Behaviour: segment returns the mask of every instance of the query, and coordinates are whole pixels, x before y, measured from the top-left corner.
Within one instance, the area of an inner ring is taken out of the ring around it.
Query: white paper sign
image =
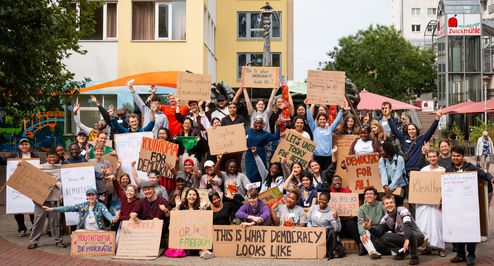
[[[131,174],[131,162],[134,161],[137,163],[139,158],[139,154],[143,137],[153,138],[153,132],[140,132],[138,133],[134,133],[114,134],[114,140],[115,148],[119,161],[121,162],[122,170],[125,173]],[[148,179],[147,173],[141,171],[137,171],[139,176],[143,181]]]
[[[441,178],[442,192],[442,210],[443,232],[443,237],[445,242],[468,242],[473,243],[481,241],[480,220],[477,172],[465,172],[461,173],[450,173],[442,174]]]
[[[96,188],[94,164],[92,163],[82,163],[80,164],[69,164],[61,166],[61,180],[64,206],[68,206],[78,204],[87,201],[85,192],[90,188]],[[66,225],[78,225],[79,214],[75,212],[65,212]]]
[[[6,214],[34,213],[34,204],[32,200],[28,197],[14,189],[9,186],[6,186]],[[6,178],[7,182],[17,167],[20,160],[16,159],[7,159]],[[40,164],[40,159],[26,159],[31,164],[39,168]]]

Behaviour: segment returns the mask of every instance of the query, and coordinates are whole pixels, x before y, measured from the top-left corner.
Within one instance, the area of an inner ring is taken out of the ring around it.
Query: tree
[[[360,89],[364,88],[369,91],[394,98],[403,100],[407,98],[407,93],[419,95],[423,93],[432,91],[435,87],[434,81],[436,77],[435,64],[435,53],[430,49],[420,49],[412,46],[408,41],[404,39],[394,27],[379,26],[371,26],[365,30],[361,30],[357,34],[340,39],[337,47],[328,53],[330,61],[322,63],[325,70],[332,70],[345,71],[347,77],[351,79]]]
[[[59,109],[64,100],[68,99],[73,91],[84,85],[85,81],[79,82],[73,81],[74,74],[69,71],[62,60],[72,53],[86,53],[77,43],[80,39],[93,33],[95,24],[93,17],[95,9],[101,7],[101,2],[90,2],[86,0],[75,1],[71,0],[1,0],[0,5],[0,35],[3,39],[0,43],[0,106],[6,114],[21,122],[23,118],[30,118],[34,113]]]

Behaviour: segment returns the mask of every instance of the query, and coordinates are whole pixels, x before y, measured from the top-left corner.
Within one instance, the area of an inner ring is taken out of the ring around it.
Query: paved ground
[[[192,265],[196,264],[213,265],[246,265],[250,264],[263,265],[292,265],[309,264],[313,263],[329,265],[408,265],[408,261],[394,261],[389,257],[385,257],[381,260],[373,261],[366,257],[360,257],[355,254],[351,254],[342,259],[335,259],[330,261],[322,260],[281,260],[253,259],[214,258],[209,260],[204,260],[197,257],[191,257],[176,259],[170,259],[162,256],[155,260],[149,261],[131,261],[115,260],[108,257],[88,257],[80,258],[69,256],[70,248],[60,249],[55,247],[52,240],[46,237],[41,238],[39,247],[35,250],[29,250],[26,248],[28,243],[28,237],[21,238],[17,237],[16,226],[14,218],[10,215],[5,215],[5,192],[1,191],[0,197],[0,265],[87,265],[122,265],[143,264],[166,265]],[[477,247],[477,265],[494,265],[494,240],[492,236],[489,241],[481,243]],[[448,255],[445,259],[435,255],[421,256],[422,264],[437,265],[451,265],[448,260],[454,256],[449,245],[448,248]],[[0,167],[0,184],[3,185],[5,181],[5,167]],[[491,221],[493,221],[494,206],[490,209],[491,217]],[[65,243],[70,243],[70,238],[65,235],[64,240]],[[491,166],[491,170],[494,170],[494,166]],[[491,237],[493,231],[491,225]],[[31,222],[27,222],[28,227]]]

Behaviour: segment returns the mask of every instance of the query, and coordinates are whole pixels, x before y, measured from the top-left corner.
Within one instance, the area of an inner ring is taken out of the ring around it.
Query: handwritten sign
[[[353,156],[348,156],[346,159],[346,164],[348,171],[348,177],[349,189],[356,193],[363,194],[365,188],[371,186],[372,186],[378,190],[378,192],[383,192],[380,176],[379,168],[378,163],[380,156],[378,153],[374,153],[370,154],[366,154]]]
[[[200,250],[213,248],[212,247],[213,217],[213,211],[193,210],[172,210],[170,216],[169,245],[170,248],[185,249],[196,249]],[[194,220],[190,218],[194,216]]]
[[[349,187],[348,182],[348,172],[346,168],[342,167],[346,165],[345,164],[346,157],[349,153],[350,148],[353,141],[359,136],[355,135],[347,135],[337,136],[333,135],[333,138],[334,142],[338,149],[338,152],[334,155],[332,156],[336,156],[337,165],[336,166],[336,172],[335,174],[340,176],[343,180],[343,182],[342,186],[345,187]]]
[[[138,162],[140,150],[142,145],[142,138],[144,137],[153,138],[153,132],[140,132],[136,133],[115,134],[114,139],[115,149],[122,166],[122,171],[125,173],[131,173],[131,162],[133,161]],[[137,171],[139,176],[143,180],[148,180],[147,172]]]
[[[359,200],[358,193],[340,193],[332,192],[331,194],[331,198],[330,203],[331,209],[335,210],[338,209],[338,216],[357,216],[359,208]]]
[[[182,100],[211,101],[211,89],[212,79],[210,75],[203,75],[184,72],[180,72],[177,74],[176,89],[177,97]]]
[[[335,71],[322,71],[308,70],[307,91],[307,100],[312,104],[333,105],[340,104],[345,98],[345,72]]]
[[[223,126],[215,128],[207,128],[208,140],[211,155],[216,155],[221,154],[232,153],[241,151],[245,151],[247,148],[245,130],[243,124],[234,124],[236,125]]]
[[[311,227],[309,228],[301,227],[289,228],[285,227],[263,226],[258,226],[243,228],[239,226],[214,226],[213,241],[213,248],[215,256],[220,257],[268,258],[278,258],[293,259],[298,258],[317,259],[321,259],[325,256],[326,240],[326,228]]]
[[[20,192],[14,189],[7,185],[6,190],[6,214],[34,213],[34,204],[31,199]],[[7,159],[6,176],[6,180],[8,181],[14,172],[20,160],[12,158]],[[40,160],[36,158],[37,159],[22,159],[23,161],[27,161],[32,165],[36,167],[40,167]]]
[[[60,170],[62,187],[63,200],[64,206],[68,206],[78,204],[86,201],[86,191],[90,188],[96,188],[94,164],[92,163],[81,163],[79,164],[70,164],[62,165]],[[78,213],[72,212],[66,212],[65,215],[66,225],[78,225],[79,217]]]
[[[279,67],[260,67],[246,66],[242,66],[242,76],[241,83],[242,87],[259,88],[275,88],[279,87]]]
[[[70,256],[103,256],[107,255],[112,256],[115,254],[115,231],[74,231],[71,235],[71,245]]]
[[[50,175],[45,173],[29,163],[25,161],[21,161],[20,165],[16,169],[7,182],[7,185],[15,189],[30,198],[38,204],[43,205],[46,199],[49,195],[53,189],[57,182],[55,178]]]
[[[280,191],[278,187],[274,187],[272,188],[267,190],[263,192],[258,195],[258,198],[271,208],[273,205],[284,198],[283,194]],[[248,200],[244,200],[243,203],[243,204],[248,203]]]
[[[463,172],[461,173],[445,173],[441,175],[442,202],[443,237],[445,242],[460,242],[475,243],[481,241],[480,220],[478,189],[478,181],[477,172]]]
[[[128,221],[123,221],[121,226],[119,242],[117,252],[114,258],[121,259],[153,259],[159,257],[159,247],[160,245],[163,220],[155,219],[151,220],[142,220],[137,223],[132,223]]]
[[[285,136],[281,140],[275,152],[272,157],[271,162],[280,162],[282,158],[286,158],[289,165],[297,162],[301,164],[304,169],[308,166],[308,162],[311,160],[316,144],[315,142],[302,136],[302,135],[294,130],[285,130]]]
[[[177,144],[163,140],[155,139],[151,138],[143,137],[139,157],[137,169],[139,171],[146,172],[146,173],[152,170],[157,170],[161,172],[159,173],[164,173],[166,169],[166,164],[170,165],[172,168],[176,165],[178,150],[178,144]]]
[[[409,197],[409,203],[424,204],[434,204],[439,205],[441,198],[441,176],[442,172],[432,171],[410,171]]]

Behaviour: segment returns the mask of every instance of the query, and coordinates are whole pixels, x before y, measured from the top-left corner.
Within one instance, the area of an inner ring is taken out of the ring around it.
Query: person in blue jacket
[[[95,188],[91,188],[86,191],[87,201],[85,202],[70,206],[50,207],[42,206],[45,211],[49,212],[53,211],[60,212],[79,212],[79,217],[77,229],[81,229],[89,231],[104,230],[106,229],[106,227],[103,219],[105,218],[111,222],[117,222],[119,217],[117,216],[113,216],[108,210],[105,205],[97,201],[98,193]]]
[[[149,131],[153,130],[155,123],[155,116],[153,111],[151,110],[149,123],[143,128],[141,128],[140,129],[138,119],[140,117],[136,114],[129,114],[128,116],[128,120],[129,128],[125,128],[119,124],[116,118],[112,118],[112,124],[114,128],[115,128],[117,133],[127,133],[142,132]]]
[[[266,167],[266,155],[265,146],[271,142],[280,139],[280,133],[279,128],[277,128],[275,134],[273,134],[263,130],[264,126],[264,120],[262,116],[257,116],[254,121],[253,126],[246,131],[247,146],[249,147],[245,154],[246,175],[252,183],[259,182],[263,181],[258,171],[257,165],[253,154],[250,148],[256,147],[256,152]],[[279,125],[281,120],[277,120],[277,125]]]
[[[405,160],[405,165],[408,174],[411,171],[419,171],[424,166],[420,164],[420,159],[422,152],[422,146],[431,139],[435,132],[438,126],[439,120],[442,115],[442,111],[438,110],[436,113],[436,118],[430,127],[425,134],[420,135],[420,131],[415,124],[411,123],[407,126],[407,132],[406,136],[398,129],[395,122],[391,117],[391,112],[387,114],[386,118],[393,133],[399,140],[401,145],[401,149],[403,152],[403,156]]]
[[[341,108],[332,124],[328,126],[327,123],[328,118],[327,114],[318,114],[316,118],[317,124],[314,119],[309,105],[306,106],[306,111],[307,121],[310,127],[313,134],[313,139],[317,144],[313,154],[315,160],[319,162],[321,169],[326,169],[331,165],[332,151],[333,146],[332,143],[332,135],[335,129],[341,120],[343,116],[343,109],[347,107],[348,104],[345,99],[339,106]]]

